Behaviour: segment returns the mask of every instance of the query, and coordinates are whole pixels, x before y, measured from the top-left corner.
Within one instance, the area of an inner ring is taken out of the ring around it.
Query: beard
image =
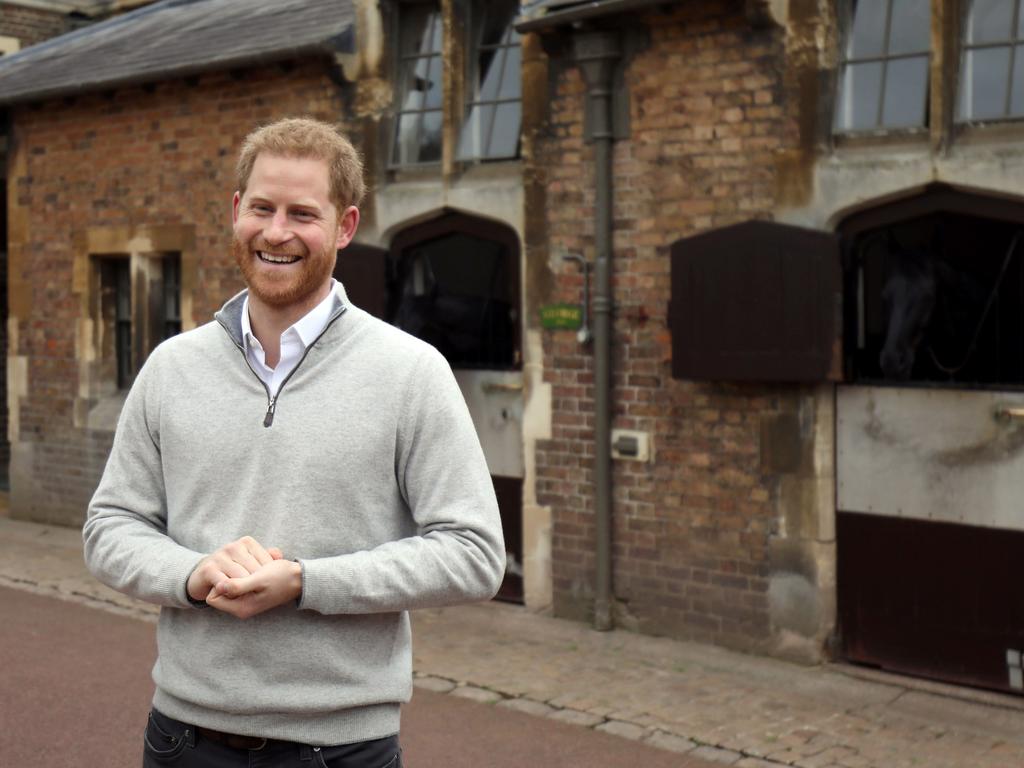
[[[270,247],[259,235],[246,244],[232,236],[231,251],[252,297],[269,306],[278,309],[302,305],[314,299],[332,275],[336,259],[336,251],[331,246],[318,253],[310,253],[300,244],[286,249]],[[281,255],[286,254],[300,256],[299,263],[290,267],[277,269],[265,266],[254,252],[264,250]]]

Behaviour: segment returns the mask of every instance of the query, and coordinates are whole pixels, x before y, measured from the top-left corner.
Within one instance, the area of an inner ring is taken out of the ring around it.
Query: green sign
[[[552,329],[577,330],[582,326],[582,310],[579,305],[565,304],[556,304],[540,308],[540,315],[542,328],[552,330]]]

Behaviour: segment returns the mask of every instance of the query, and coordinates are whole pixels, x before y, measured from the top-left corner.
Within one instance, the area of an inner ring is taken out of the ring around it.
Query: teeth
[[[291,255],[278,255],[270,254],[266,252],[258,251],[257,254],[260,259],[271,263],[282,264],[286,264],[293,263],[299,260],[299,257]]]

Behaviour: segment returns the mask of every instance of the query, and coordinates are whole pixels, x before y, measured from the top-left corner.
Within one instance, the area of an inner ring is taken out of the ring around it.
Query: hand
[[[211,606],[243,620],[295,600],[300,597],[302,586],[302,569],[300,564],[291,560],[276,559],[246,576],[225,579],[216,584],[206,602]]]
[[[205,601],[213,594],[212,590],[219,583],[227,579],[248,576],[263,566],[284,557],[278,548],[265,548],[249,535],[220,548],[202,560],[189,577],[186,585],[188,594],[195,601]]]

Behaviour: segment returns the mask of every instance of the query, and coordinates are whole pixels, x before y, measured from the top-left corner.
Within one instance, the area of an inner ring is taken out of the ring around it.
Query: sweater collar
[[[248,293],[247,289],[240,292],[226,302],[222,308],[214,314],[214,319],[223,327],[237,347],[244,349],[242,322],[242,314],[244,310]],[[328,326],[347,309],[350,302],[342,284],[338,281],[333,292],[331,310],[327,322]]]

